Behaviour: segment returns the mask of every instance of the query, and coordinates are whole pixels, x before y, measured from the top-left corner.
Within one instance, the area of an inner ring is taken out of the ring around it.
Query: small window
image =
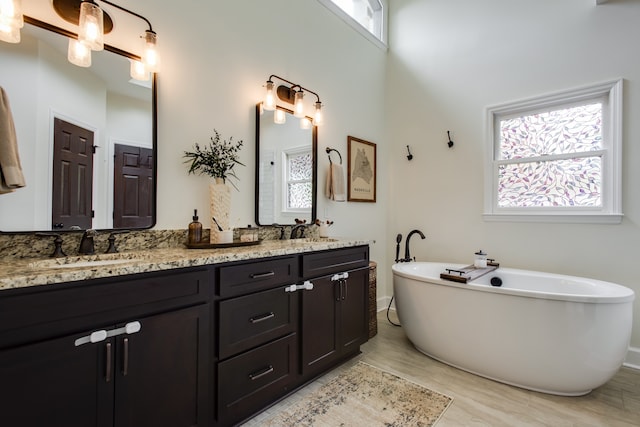
[[[580,222],[621,222],[620,182],[621,136],[621,100],[622,80],[603,84],[489,108],[487,116],[489,130],[487,168],[487,189],[485,197],[485,219]]]
[[[307,149],[302,150],[290,150],[283,153],[286,167],[284,178],[284,183],[285,191],[282,193],[286,195],[283,201],[285,205],[284,212],[310,212],[312,205],[312,173],[313,169],[312,160],[312,153]]]
[[[381,0],[319,0],[320,2],[367,38],[382,47],[386,48],[385,19],[385,10]]]

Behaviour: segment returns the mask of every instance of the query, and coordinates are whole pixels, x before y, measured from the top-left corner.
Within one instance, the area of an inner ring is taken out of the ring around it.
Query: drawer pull
[[[112,361],[111,363],[112,353],[112,346],[111,342],[107,342],[105,348],[106,352],[105,359],[105,382],[108,382],[107,383],[111,381],[111,367]]]
[[[270,277],[275,276],[275,272],[274,271],[270,271],[268,272],[260,273],[250,274],[250,278],[253,279],[258,279]]]
[[[250,374],[249,373],[249,378],[252,380],[256,380],[260,378],[273,372],[274,372],[274,369],[272,365],[269,365],[268,367],[260,371]]]
[[[273,312],[269,312],[255,317],[251,317],[249,320],[250,323],[254,324],[262,322],[275,317],[275,315]]]

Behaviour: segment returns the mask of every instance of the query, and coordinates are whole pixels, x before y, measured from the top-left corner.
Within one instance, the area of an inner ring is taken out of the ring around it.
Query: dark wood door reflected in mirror
[[[25,25],[21,32],[21,42],[14,44],[0,42],[0,84],[8,95],[15,126],[22,167],[27,186],[12,193],[0,195],[0,232],[62,231],[84,229],[144,229],[154,226],[156,215],[156,120],[157,102],[155,73],[148,82],[133,81],[130,76],[130,54],[105,45],[105,51],[93,52],[91,67],[83,68],[67,62],[68,31],[25,16]],[[73,132],[56,135],[55,128],[62,124],[83,130],[87,134],[79,138],[88,144],[83,147],[75,144],[75,156],[89,156],[91,169],[82,161],[68,162],[66,144],[74,140]],[[87,140],[86,135],[91,135],[93,142]]]

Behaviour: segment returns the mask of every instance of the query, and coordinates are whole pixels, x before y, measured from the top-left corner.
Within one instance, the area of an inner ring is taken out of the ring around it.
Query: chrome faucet
[[[93,229],[87,229],[83,233],[78,251],[79,254],[86,255],[90,255],[95,253],[94,244],[94,236],[98,233]]]
[[[399,261],[402,262],[410,262],[414,259],[410,256],[410,241],[411,237],[415,234],[419,234],[422,239],[426,238],[424,234],[419,230],[412,230],[407,236],[405,243],[405,254],[404,258]]]
[[[306,228],[306,224],[298,224],[291,228],[290,239],[302,238],[306,237],[304,235]]]

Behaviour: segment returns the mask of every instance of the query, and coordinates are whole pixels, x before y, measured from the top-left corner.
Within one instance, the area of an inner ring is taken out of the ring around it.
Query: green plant
[[[220,133],[214,128],[214,136],[210,137],[210,141],[208,145],[202,147],[196,142],[194,151],[184,151],[184,157],[186,158],[185,163],[190,163],[188,174],[195,173],[204,174],[214,178],[221,178],[226,182],[227,178],[231,177],[238,179],[233,169],[236,164],[243,166],[245,165],[239,161],[239,151],[243,144],[242,140],[234,142],[232,136],[228,140],[222,139]],[[237,190],[237,187],[230,181],[230,182]]]

